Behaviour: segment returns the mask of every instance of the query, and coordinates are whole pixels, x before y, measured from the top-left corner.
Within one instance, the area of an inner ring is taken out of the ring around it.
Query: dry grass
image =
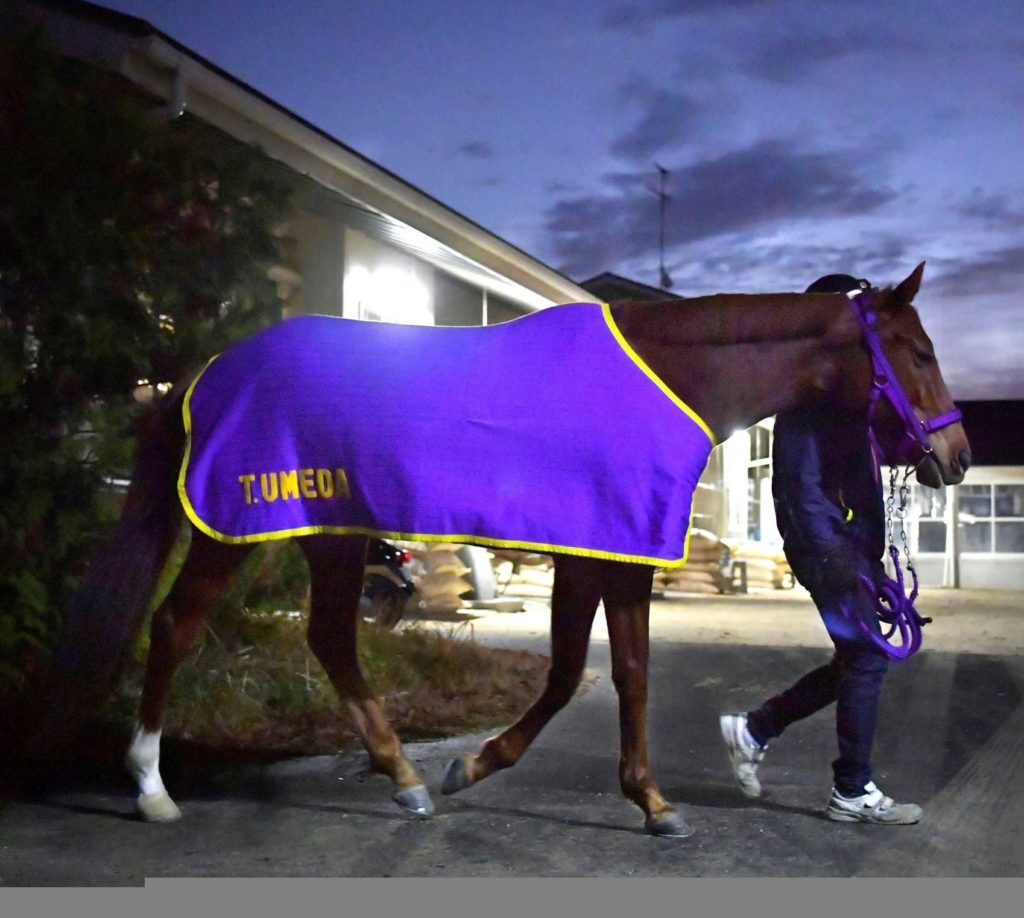
[[[267,613],[247,613],[244,634],[227,635],[208,630],[204,643],[179,667],[168,711],[165,736],[232,751],[259,751],[261,755],[328,754],[359,744],[352,723],[321,667],[306,646],[304,617]],[[411,627],[396,633],[365,625],[360,631],[360,660],[366,678],[402,739],[435,738],[480,730],[511,722],[532,702],[541,689],[549,660],[536,654],[487,648],[474,642],[462,628],[453,627],[447,634]],[[107,715],[114,721],[128,724],[136,711],[141,690],[141,665],[126,679]]]
[[[281,613],[282,604],[308,608],[308,576],[301,553],[293,544],[274,544],[252,554],[212,617],[199,647],[178,667],[167,712],[164,736],[213,753],[265,759],[293,755],[334,753],[360,745],[348,713],[306,643],[306,612]],[[366,679],[402,740],[438,738],[487,729],[512,722],[540,693],[549,661],[541,655],[488,648],[474,642],[465,625],[453,625],[446,634],[413,625],[395,633],[367,625],[360,629],[360,661]],[[148,640],[148,627],[142,628],[133,659],[110,702],[90,720],[71,753],[79,762],[89,758],[119,760],[138,711]],[[28,687],[0,686],[0,723],[4,723],[6,744],[0,750],[0,767],[9,759],[19,761],[23,746],[42,720],[46,666],[24,680]],[[187,538],[177,544],[153,603],[154,608],[169,589],[187,551]]]

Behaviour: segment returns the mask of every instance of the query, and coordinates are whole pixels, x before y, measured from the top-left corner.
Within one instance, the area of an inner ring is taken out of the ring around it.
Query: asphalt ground
[[[174,824],[148,825],[134,819],[132,785],[120,768],[38,777],[33,792],[5,801],[0,816],[0,884],[7,886],[136,886],[158,877],[1017,877],[1024,875],[1024,794],[1024,614],[1018,594],[982,591],[924,591],[917,608],[934,617],[918,655],[891,668],[883,693],[875,751],[876,780],[888,795],[923,805],[926,817],[918,826],[892,827],[832,823],[823,816],[836,744],[830,710],[795,725],[773,744],[760,771],[765,795],[748,801],[734,785],[718,732],[718,713],[751,707],[829,657],[828,642],[811,603],[800,593],[679,598],[653,603],[649,711],[650,763],[663,794],[680,807],[697,832],[686,839],[657,839],[644,833],[640,812],[619,793],[617,701],[609,673],[607,637],[599,613],[588,658],[587,684],[516,766],[449,798],[438,792],[446,764],[454,755],[476,748],[486,735],[406,746],[433,794],[438,812],[428,821],[405,815],[392,804],[387,780],[361,774],[361,756],[321,756],[261,765],[231,765],[171,750],[164,755],[164,776],[185,817]],[[543,651],[547,646],[546,607],[534,600],[525,612],[464,616],[477,641]]]

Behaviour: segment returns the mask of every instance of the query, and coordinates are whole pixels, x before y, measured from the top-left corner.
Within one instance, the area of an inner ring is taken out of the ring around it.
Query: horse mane
[[[859,330],[843,294],[772,293],[766,294],[719,293],[705,296],[651,302],[626,300],[615,303],[614,308],[630,326],[630,332],[641,338],[646,338],[645,329],[655,317],[662,319],[667,311],[672,313],[671,324],[657,323],[657,337],[663,343],[678,346],[702,346],[781,343],[820,338],[830,333],[838,336],[837,344],[859,341]],[[877,297],[879,310],[884,312],[894,287],[888,286],[870,291]],[[850,316],[850,323],[835,324],[844,309]]]

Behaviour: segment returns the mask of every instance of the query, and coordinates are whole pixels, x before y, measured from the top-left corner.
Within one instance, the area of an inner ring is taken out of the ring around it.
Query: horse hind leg
[[[539,733],[572,698],[582,678],[591,628],[600,598],[598,582],[599,560],[565,556],[556,559],[551,618],[551,660],[545,687],[538,698],[517,722],[500,734],[487,740],[476,755],[468,754],[451,762],[442,785],[442,793],[452,794],[476,783],[498,770],[510,767],[519,760]]]
[[[639,565],[608,562],[603,593],[612,660],[612,678],[619,697],[620,731],[621,738],[619,774],[622,793],[644,812],[646,829],[653,835],[667,837],[688,837],[694,830],[661,794],[651,773],[647,754],[646,714],[649,655],[649,612],[652,568]]]
[[[212,606],[249,550],[249,546],[230,546],[219,543],[194,530],[189,551],[181,571],[167,598],[153,614],[151,629],[151,644],[147,660],[141,704],[135,730],[126,755],[126,765],[138,784],[137,810],[143,821],[164,822],[179,819],[180,811],[164,786],[159,767],[160,741],[165,710],[174,672],[193,646]]]
[[[400,742],[365,680],[358,659],[359,601],[362,591],[367,539],[360,537],[341,538],[317,536],[300,539],[309,564],[311,576],[311,604],[308,637],[310,647],[322,665],[342,701],[348,708],[371,762],[373,770],[390,778],[395,788],[392,799],[402,808],[419,816],[430,816],[434,811],[434,805],[421,778],[405,755]]]

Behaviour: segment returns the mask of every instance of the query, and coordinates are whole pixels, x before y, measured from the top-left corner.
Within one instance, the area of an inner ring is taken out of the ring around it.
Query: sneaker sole
[[[887,820],[878,818],[868,814],[859,814],[841,810],[834,810],[830,808],[826,810],[827,817],[833,821],[895,826],[900,825],[911,825],[916,824],[921,820],[921,815],[911,818]]]

